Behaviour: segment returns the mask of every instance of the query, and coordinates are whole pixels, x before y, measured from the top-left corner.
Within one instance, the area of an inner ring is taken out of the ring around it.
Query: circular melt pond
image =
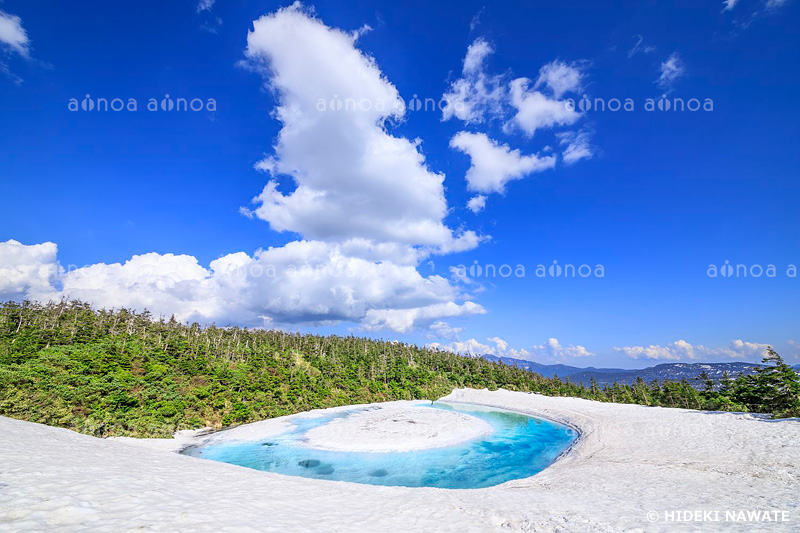
[[[231,432],[229,439],[222,431],[206,442],[184,449],[183,454],[288,475],[380,485],[461,489],[486,487],[534,475],[548,466],[573,443],[577,435],[575,431],[563,425],[513,412],[468,405],[412,402],[391,404],[337,410],[312,416],[299,415],[286,418],[278,428],[264,431],[269,436],[260,438],[255,423],[244,441]]]

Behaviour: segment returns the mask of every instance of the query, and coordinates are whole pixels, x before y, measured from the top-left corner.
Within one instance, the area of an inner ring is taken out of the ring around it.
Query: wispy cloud
[[[20,17],[0,11],[0,41],[6,47],[24,57],[28,57],[30,41],[26,32],[22,25],[22,22]]]
[[[765,8],[768,10],[775,10],[782,7],[787,4],[790,0],[767,0],[765,4]]]
[[[724,0],[723,5],[723,11],[729,11],[733,9],[738,2],[740,0]]]
[[[675,84],[678,80],[686,75],[686,70],[683,62],[680,56],[677,52],[673,52],[660,66],[660,75],[656,82],[661,88],[668,91],[673,89]]]
[[[474,31],[481,23],[483,14],[485,13],[486,7],[482,6],[474,16],[471,20],[470,25],[470,31]]]
[[[735,27],[744,29],[748,28],[752,23],[761,18],[776,15],[791,0],[763,0],[755,4],[751,3],[736,10],[742,15],[737,19],[732,20]],[[724,0],[722,12],[733,11],[733,8],[740,5],[740,0]]]
[[[787,345],[793,348],[795,348],[800,350],[800,342],[798,342],[794,340],[787,340]],[[794,354],[794,358],[796,359],[800,359],[800,351],[796,351]]]
[[[196,10],[199,13],[206,11],[210,11],[214,5],[216,0],[200,0],[197,5]]]
[[[214,34],[218,33],[219,29],[223,23],[222,19],[218,16],[214,15],[212,12],[216,0],[199,0],[199,1],[196,7],[196,12],[202,21],[200,27],[210,33]]]
[[[0,10],[0,71],[12,80],[15,84],[21,84],[23,80],[11,71],[8,65],[4,60],[4,56],[15,54],[25,59],[30,59],[30,40],[19,16],[13,15]]]
[[[591,145],[592,131],[585,128],[577,132],[573,131],[564,132],[557,134],[560,145],[565,146],[562,156],[563,162],[567,165],[573,164],[583,159],[589,159],[593,157],[595,153],[595,148]]]
[[[655,51],[655,46],[645,45],[644,43],[644,39],[642,35],[636,35],[635,37],[636,41],[633,46],[628,52],[629,59],[639,53],[643,53],[646,54]]]

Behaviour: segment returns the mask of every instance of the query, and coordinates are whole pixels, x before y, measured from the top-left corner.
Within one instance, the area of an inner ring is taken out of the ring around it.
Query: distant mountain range
[[[679,381],[685,378],[694,385],[699,385],[697,379],[704,370],[714,382],[718,382],[723,378],[726,370],[731,378],[735,378],[741,373],[748,375],[755,373],[756,364],[740,362],[720,363],[666,363],[647,368],[630,370],[614,368],[583,368],[560,364],[548,365],[525,360],[495,356],[486,354],[481,356],[490,361],[499,362],[524,369],[548,377],[568,378],[572,383],[582,383],[588,386],[592,376],[599,386],[610,385],[616,382],[622,384],[633,384],[639,376],[648,384],[656,379],[660,382],[667,380]],[[794,365],[794,369],[800,373],[800,365]]]

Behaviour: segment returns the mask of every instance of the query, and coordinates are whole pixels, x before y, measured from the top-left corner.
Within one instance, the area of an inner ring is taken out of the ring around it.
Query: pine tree
[[[757,388],[757,392],[761,399],[763,411],[780,414],[797,412],[800,408],[800,378],[794,370],[784,362],[780,355],[771,347],[767,347],[767,353],[762,361],[766,366],[758,368],[755,382]]]
[[[709,393],[714,391],[714,383],[707,372],[705,371],[701,372],[697,379],[702,383],[704,388],[704,392]]]

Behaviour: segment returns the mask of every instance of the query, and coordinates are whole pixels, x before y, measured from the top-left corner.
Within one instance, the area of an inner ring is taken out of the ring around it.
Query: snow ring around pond
[[[487,422],[477,417],[452,411],[406,406],[389,406],[367,409],[332,421],[324,425],[309,430],[306,434],[307,439],[303,446],[330,451],[351,452],[401,452],[450,446],[489,435],[493,433],[493,427]]]

